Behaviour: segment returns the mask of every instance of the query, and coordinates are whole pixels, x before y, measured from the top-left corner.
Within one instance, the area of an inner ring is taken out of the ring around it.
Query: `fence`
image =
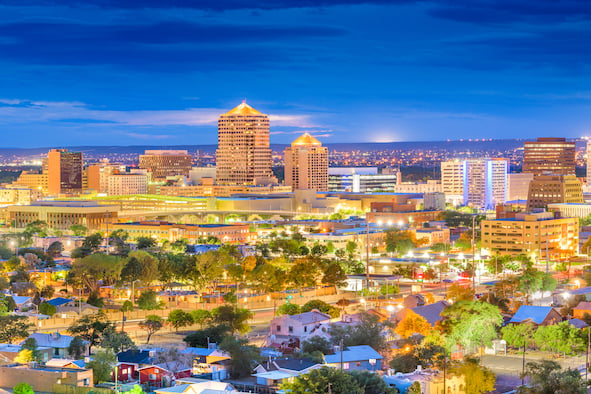
[[[116,391],[109,389],[105,388],[93,387],[87,387],[70,385],[62,384],[54,384],[52,387],[53,393],[62,394],[85,394],[89,393],[104,394],[114,394]]]

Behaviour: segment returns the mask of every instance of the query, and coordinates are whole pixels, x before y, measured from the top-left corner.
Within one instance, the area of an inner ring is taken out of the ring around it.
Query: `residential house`
[[[523,323],[531,323],[537,326],[542,325],[549,325],[556,324],[562,321],[562,316],[555,308],[542,306],[522,305],[519,308],[510,320],[509,323],[514,323],[518,324]]]
[[[584,321],[580,319],[576,318],[573,318],[568,320],[569,324],[575,327],[575,328],[582,329],[588,327],[588,324]]]
[[[126,382],[139,380],[139,370],[140,368],[152,365],[154,353],[149,350],[142,350],[134,349],[117,353],[117,382]],[[112,375],[114,377],[114,371]]]
[[[22,345],[8,344],[2,343],[4,344],[0,344],[0,364],[13,364],[14,360],[22,349]],[[53,349],[48,347],[39,347],[38,345],[37,349],[41,354],[41,361],[45,362],[49,360],[53,355]]]
[[[256,372],[252,375],[256,378],[256,384],[272,387],[276,387],[281,384],[287,382],[292,382],[297,377],[313,370],[321,368],[326,365],[316,363],[310,359],[302,358],[303,359],[285,358],[278,359],[272,360],[259,364],[254,370]]]
[[[573,317],[575,318],[582,319],[585,317],[585,313],[591,316],[591,302],[581,301],[577,306],[573,308]]]
[[[465,391],[465,380],[463,375],[457,375],[447,374],[446,379],[440,371],[424,370],[419,366],[416,371],[409,373],[397,373],[394,375],[387,375],[382,377],[388,386],[397,388],[400,394],[406,394],[411,385],[415,382],[419,382],[422,394],[439,394],[444,392],[449,393],[461,393]],[[444,391],[444,382],[446,387]]]
[[[15,364],[10,365],[0,366],[0,387],[12,390],[16,384],[24,382],[30,384],[35,392],[54,392],[53,385],[58,384],[66,386],[93,387],[93,373],[92,369],[67,368],[57,367],[34,366]]]
[[[177,385],[172,387],[155,389],[154,392],[157,394],[241,394],[243,393],[238,391],[229,383],[197,379],[193,378],[177,379]]]
[[[324,358],[327,365],[341,368],[341,362],[342,364],[342,370],[363,370],[376,371],[381,370],[383,356],[371,347],[367,345],[347,346],[343,351],[338,351],[333,354],[327,355]]]
[[[396,316],[396,321],[401,321],[408,313],[413,313],[422,317],[433,327],[438,321],[442,320],[441,314],[444,309],[450,305],[450,303],[446,301],[440,301],[435,303],[411,308],[405,308],[399,312]]]
[[[60,297],[59,297],[46,301],[46,302],[56,307],[56,315],[62,318],[66,318],[71,317],[77,318],[80,316],[86,315],[93,314],[98,312],[99,308],[84,302],[80,303],[76,300]]]
[[[189,347],[183,350],[182,353],[190,355],[193,359],[192,368],[192,373],[196,375],[211,374],[211,378],[214,380],[223,380],[227,378],[227,363],[222,362],[231,359],[229,354],[218,349],[216,344],[211,344],[209,348],[203,348]]]
[[[315,309],[311,311],[294,315],[283,315],[272,320],[270,324],[270,334],[267,341],[268,345],[273,345],[279,347],[300,347],[301,342],[314,335],[328,335],[328,325],[332,318],[327,314],[318,311]]]
[[[86,366],[86,360],[58,359],[54,358],[49,360],[45,363],[45,366],[50,367],[72,368],[73,369],[84,369]]]
[[[48,347],[53,349],[53,358],[67,358],[69,354],[68,349],[74,337],[72,336],[61,334],[57,332],[52,333],[34,333],[29,336],[29,338],[34,338],[37,342],[38,347]],[[83,353],[84,357],[89,355],[89,342],[83,341],[85,345],[85,349]],[[21,344],[25,343],[23,341]]]
[[[30,309],[34,307],[33,300],[33,298],[29,296],[23,296],[13,295],[12,297],[15,302],[16,306],[16,311],[21,311]]]
[[[403,306],[407,308],[414,308],[416,307],[425,305],[425,297],[421,294],[413,294],[404,298],[403,302]]]
[[[147,384],[151,387],[169,387],[176,379],[190,377],[191,375],[192,367],[180,361],[173,361],[165,363],[151,365],[139,368],[139,380],[140,384]]]

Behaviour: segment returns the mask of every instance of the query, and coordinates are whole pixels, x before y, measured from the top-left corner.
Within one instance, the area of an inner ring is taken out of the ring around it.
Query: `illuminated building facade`
[[[270,146],[269,127],[269,115],[262,114],[244,102],[232,110],[220,116],[218,122],[218,148],[216,154],[216,172],[217,182],[221,184],[232,184],[236,185],[245,184],[269,183],[273,181],[272,164],[272,154]]]
[[[20,186],[41,191],[44,195],[48,193],[48,177],[47,173],[39,173],[24,171],[22,171],[18,178],[12,185],[15,186]]]
[[[582,191],[582,186],[579,180],[573,175],[542,175],[533,179],[529,185],[527,209],[531,210],[535,208],[545,208],[552,203],[570,203],[579,204],[584,202]]]
[[[139,167],[146,170],[151,173],[153,179],[164,179],[170,176],[188,176],[192,166],[192,156],[185,150],[146,150],[144,154],[139,156]]]
[[[139,173],[124,173],[122,174],[115,174],[108,176],[107,181],[108,181],[107,192],[108,195],[122,195],[145,194],[147,193],[148,179],[148,175]]]
[[[342,191],[358,193],[365,193],[387,191],[392,192],[395,190],[399,177],[399,172],[385,173],[379,173],[378,167],[330,167],[328,170],[328,185],[329,191],[339,192]]]
[[[48,193],[54,195],[65,193],[72,193],[81,192],[83,185],[83,177],[82,173],[83,157],[81,152],[70,152],[65,149],[52,149],[47,156]]]
[[[545,173],[549,173],[559,175],[575,175],[575,164],[576,146],[574,141],[568,141],[564,138],[539,138],[535,141],[528,141],[524,143],[524,158],[522,172],[531,173],[536,177]]]
[[[307,133],[301,136],[291,143],[291,146],[286,148],[284,152],[285,162],[285,184],[293,187],[294,190],[305,189],[313,189],[317,191],[328,191],[328,148],[322,146],[319,140]]]

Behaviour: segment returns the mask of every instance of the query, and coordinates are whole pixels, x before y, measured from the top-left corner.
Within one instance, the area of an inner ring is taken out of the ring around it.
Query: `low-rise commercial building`
[[[577,179],[575,175],[540,175],[530,182],[529,187],[527,209],[531,210],[535,208],[547,208],[548,204],[555,203],[573,203],[580,204],[584,203],[581,182]]]

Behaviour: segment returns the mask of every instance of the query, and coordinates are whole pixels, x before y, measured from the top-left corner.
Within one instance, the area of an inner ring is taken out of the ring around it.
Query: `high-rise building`
[[[582,185],[575,175],[542,175],[533,179],[530,183],[529,187],[527,207],[528,211],[537,208],[547,208],[548,204],[561,203],[573,203],[580,204],[584,202],[582,191]]]
[[[586,153],[587,159],[586,164],[586,177],[587,187],[591,186],[591,140],[587,141],[586,149]]]
[[[446,200],[456,205],[462,204],[481,209],[493,209],[498,204],[503,204],[506,200],[507,178],[508,163],[506,159],[492,158],[486,158],[482,159],[452,160],[441,163],[442,183],[443,192],[446,193]]]
[[[78,192],[82,191],[82,174],[83,158],[81,152],[70,152],[65,149],[52,149],[47,156],[48,194],[54,194]]]
[[[535,141],[528,141],[524,143],[524,158],[522,172],[534,174],[535,177],[548,173],[559,175],[575,175],[575,164],[576,146],[574,141],[568,141],[564,138],[539,138]]]
[[[108,178],[110,175],[125,172],[126,168],[120,164],[111,163],[107,160],[100,160],[102,161],[87,166],[85,170],[87,182],[87,189],[100,193],[107,193],[108,185]]]
[[[528,194],[529,185],[533,178],[533,174],[529,173],[520,173],[512,173],[508,174],[507,193],[507,201],[523,200],[527,200]]]
[[[294,190],[305,189],[314,189],[317,191],[328,191],[328,149],[322,145],[319,141],[308,133],[305,133],[291,143],[291,146],[286,148],[284,152],[285,164],[285,184],[292,187]]]
[[[270,148],[269,125],[269,116],[261,113],[244,102],[225,114],[220,115],[218,122],[218,148],[216,154],[216,172],[217,182],[221,184],[249,184],[268,183],[273,180],[272,165],[272,153]]]
[[[188,176],[192,166],[192,156],[185,150],[146,150],[144,154],[139,156],[139,167],[148,170],[152,175],[152,179],[164,179],[170,176]]]

